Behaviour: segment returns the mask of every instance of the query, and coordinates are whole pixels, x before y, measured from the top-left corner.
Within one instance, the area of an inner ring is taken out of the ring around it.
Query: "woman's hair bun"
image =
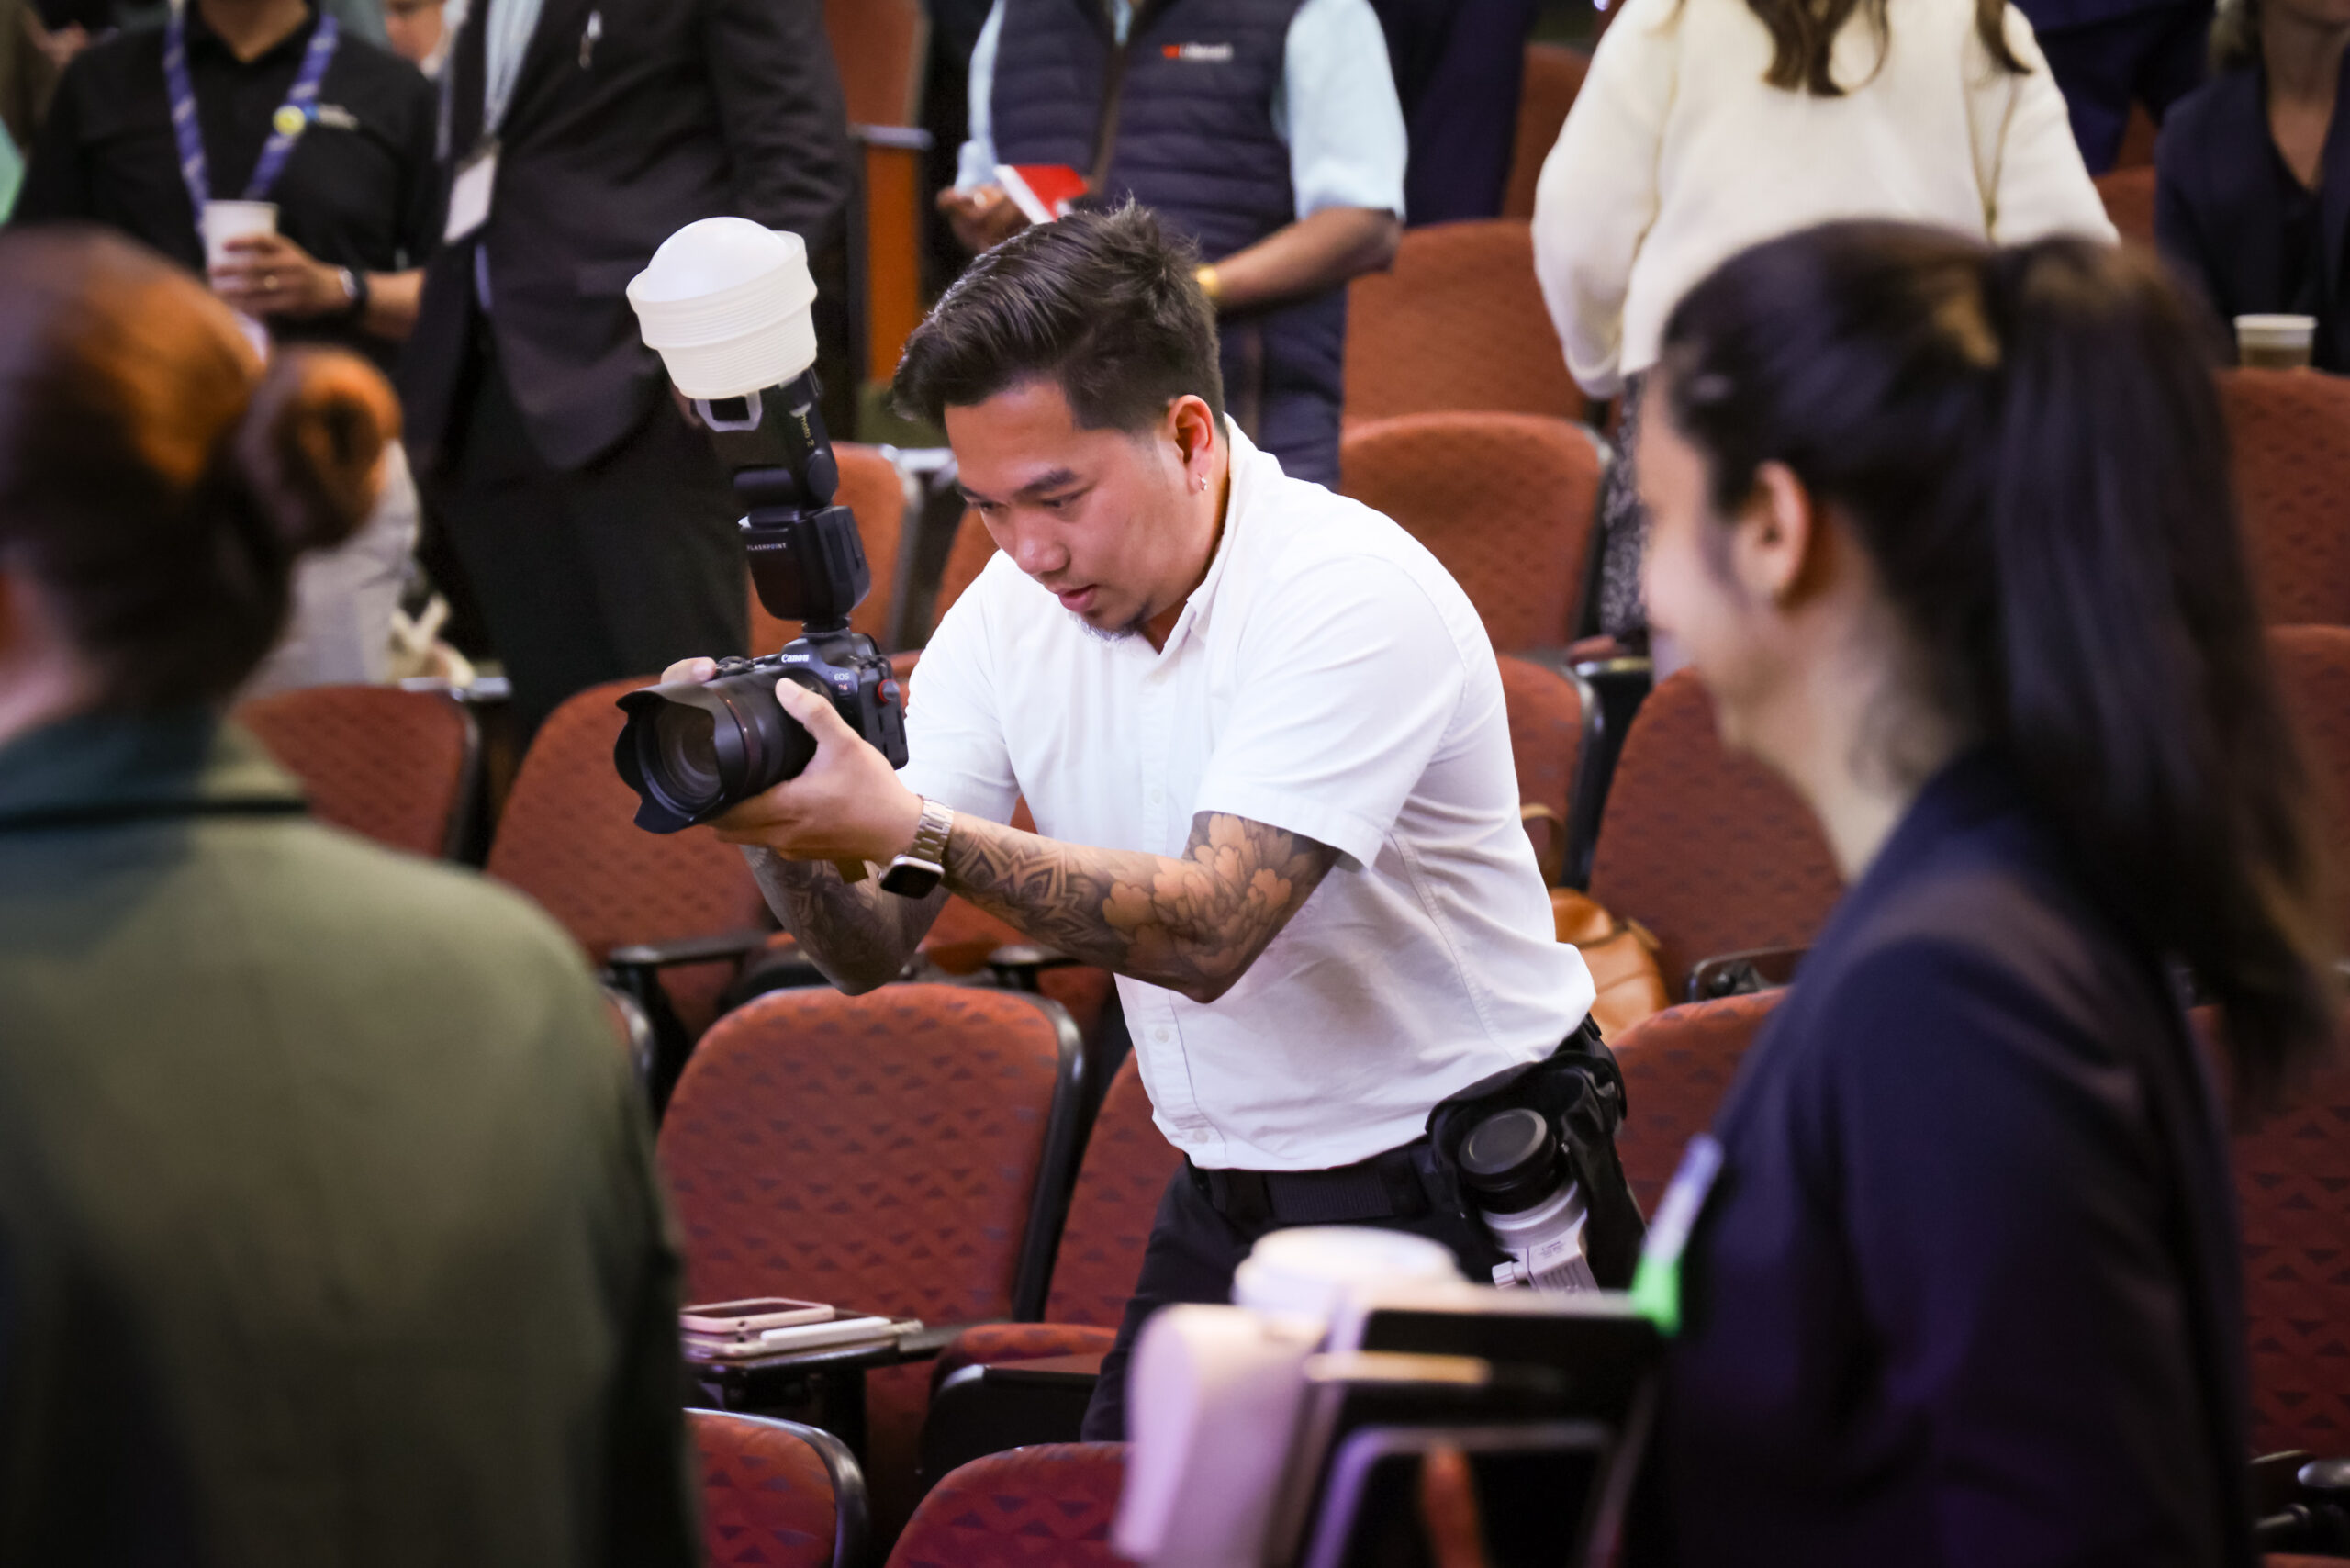
[[[234,469],[289,556],[341,543],[356,531],[376,504],[384,451],[398,431],[399,410],[396,398],[381,374],[354,355],[339,351],[291,348],[282,350],[254,388],[244,414],[229,433]]]

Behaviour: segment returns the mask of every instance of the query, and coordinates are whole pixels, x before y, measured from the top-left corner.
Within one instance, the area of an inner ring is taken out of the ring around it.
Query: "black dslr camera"
[[[870,588],[870,573],[852,511],[832,504],[839,475],[818,408],[815,375],[810,371],[745,397],[694,401],[747,512],[740,524],[757,595],[771,615],[802,622],[802,634],[771,656],[723,659],[709,682],[669,682],[629,692],[618,704],[629,717],[615,749],[615,767],[642,801],[634,822],[650,832],[671,833],[709,821],[734,804],[799,775],[815,754],[814,739],[778,703],[773,688],[785,678],[827,699],[847,724],[899,767],[907,763],[902,696],[889,662],[870,637],[849,630],[849,614]]]

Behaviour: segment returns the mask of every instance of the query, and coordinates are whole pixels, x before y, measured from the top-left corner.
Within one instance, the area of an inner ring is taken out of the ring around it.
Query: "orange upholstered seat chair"
[[[1483,409],[1581,419],[1587,403],[1572,378],[1535,277],[1530,225],[1521,218],[1430,225],[1404,232],[1392,270],[1360,276],[1349,285],[1344,401],[1348,421],[1442,409]]]
[[[1843,890],[1829,849],[1810,812],[1785,785],[1752,760],[1727,754],[1718,740],[1711,700],[1693,671],[1681,670],[1655,687],[1631,721],[1607,793],[1588,891],[1613,913],[1641,922],[1657,936],[1668,995],[1684,995],[1691,968],[1705,958],[1754,948],[1807,946]]]
[[[1122,1444],[1043,1444],[991,1454],[951,1473],[923,1502],[889,1558],[890,1568],[1119,1568],[1125,1562],[1111,1549],[1110,1535],[1123,1486],[1125,1449]]]
[[[2155,245],[2155,199],[2156,172],[2151,164],[2116,169],[2094,180],[2108,216],[2125,242],[2149,247]]]
[[[734,1413],[689,1409],[686,1418],[700,1467],[705,1560],[713,1568],[863,1568],[868,1521],[862,1474],[845,1445],[830,1434],[800,1424]]]
[[[1583,50],[1555,44],[1529,43],[1527,49],[1511,164],[1501,211],[1503,218],[1530,219],[1532,216],[1541,166],[1555,144],[1589,71],[1590,56]]]
[[[1767,991],[1672,1007],[1644,1020],[1610,1043],[1624,1078],[1628,1115],[1617,1136],[1617,1152],[1642,1211],[1652,1215],[1690,1138],[1708,1129],[1740,1063],[1785,991]]]
[[[293,689],[241,704],[233,714],[301,784],[319,820],[421,857],[441,857],[459,852],[479,782],[476,726],[463,704],[445,693],[346,684]]]
[[[871,589],[851,616],[851,629],[873,637],[886,651],[898,633],[904,596],[901,561],[906,537],[905,522],[913,510],[910,483],[879,447],[840,442],[834,445],[841,479],[834,501],[854,510],[871,576]],[[750,651],[755,655],[773,654],[800,633],[799,622],[779,620],[767,612],[753,585],[749,589]]]
[[[2305,371],[2234,370],[2221,373],[2220,382],[2229,422],[2246,545],[2264,617],[2269,623],[2350,625],[2350,380]]]

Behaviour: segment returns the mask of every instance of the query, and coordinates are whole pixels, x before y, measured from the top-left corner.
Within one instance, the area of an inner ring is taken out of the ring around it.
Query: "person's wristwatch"
[[[348,303],[342,315],[354,321],[364,318],[370,300],[370,289],[365,274],[348,267],[337,268],[338,278]]]
[[[893,859],[879,879],[882,890],[903,897],[921,898],[933,891],[944,876],[944,857],[955,814],[942,803],[923,796],[922,814],[911,846]]]

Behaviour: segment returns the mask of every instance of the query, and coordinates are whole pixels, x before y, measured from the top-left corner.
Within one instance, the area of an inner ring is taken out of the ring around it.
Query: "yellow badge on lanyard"
[[[289,103],[280,106],[272,118],[273,128],[278,134],[288,137],[298,135],[308,123],[308,116],[303,109]]]

